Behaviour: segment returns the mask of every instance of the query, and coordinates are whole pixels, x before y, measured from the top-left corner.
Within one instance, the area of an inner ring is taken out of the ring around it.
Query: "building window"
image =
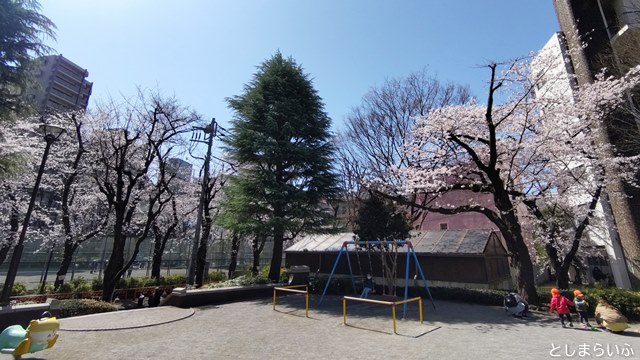
[[[446,223],[440,223],[440,230],[447,230],[448,228],[448,224]]]

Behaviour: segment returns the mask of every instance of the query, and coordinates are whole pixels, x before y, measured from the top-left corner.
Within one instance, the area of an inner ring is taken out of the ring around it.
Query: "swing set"
[[[319,306],[321,304],[328,289],[332,278],[339,263],[341,257],[343,253],[346,255],[347,262],[352,284],[354,291],[356,290],[355,282],[348,250],[348,245],[363,245],[367,246],[369,254],[369,262],[370,270],[372,270],[372,265],[370,255],[370,246],[378,246],[383,247],[389,245],[395,246],[396,250],[398,246],[407,245],[405,279],[403,307],[403,313],[406,313],[408,298],[409,271],[411,258],[413,257],[418,272],[421,278],[424,282],[425,286],[433,307],[435,310],[435,304],[428,286],[425,276],[411,242],[404,240],[382,241],[357,241],[347,241],[343,242],[332,269],[318,304]],[[357,256],[358,266],[360,266],[360,261],[359,256]],[[356,250],[356,255],[358,255],[357,248]],[[382,265],[383,270],[384,272],[384,265]]]

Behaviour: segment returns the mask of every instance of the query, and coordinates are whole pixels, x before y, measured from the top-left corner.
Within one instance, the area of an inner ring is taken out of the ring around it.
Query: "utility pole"
[[[214,118],[212,118],[210,125],[206,127],[195,127],[194,130],[199,130],[205,133],[204,139],[200,140],[200,136],[195,133],[193,135],[191,141],[201,143],[207,143],[207,153],[204,160],[203,171],[203,175],[200,198],[199,200],[195,234],[188,268],[187,279],[187,283],[190,285],[194,285],[194,281],[196,269],[198,252],[198,248],[200,240],[202,224],[203,213],[209,185],[209,168],[211,155],[212,151],[213,139],[216,134],[217,128],[217,124]]]

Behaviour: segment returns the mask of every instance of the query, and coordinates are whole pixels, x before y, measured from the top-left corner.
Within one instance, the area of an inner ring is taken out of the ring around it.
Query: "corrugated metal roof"
[[[490,237],[493,230],[475,230],[450,230],[421,232],[415,233],[411,239],[414,249],[418,253],[435,253],[446,254],[450,253],[465,254],[483,254]]]
[[[290,252],[301,251],[339,251],[344,241],[348,241],[353,240],[353,233],[339,233],[337,234],[311,234],[304,236],[297,242],[293,245],[285,250]]]
[[[493,230],[475,229],[473,230],[449,230],[417,232],[412,233],[411,241],[416,253],[453,254],[483,254]],[[309,251],[321,252],[319,251],[338,251],[344,241],[349,241],[353,239],[353,233],[340,233],[336,234],[312,234],[304,236],[292,246],[286,249],[285,252]]]

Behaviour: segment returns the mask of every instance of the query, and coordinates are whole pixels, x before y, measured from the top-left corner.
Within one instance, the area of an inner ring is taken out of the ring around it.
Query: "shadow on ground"
[[[542,312],[532,312],[530,317],[522,318],[515,317],[508,313],[501,307],[446,301],[434,300],[435,308],[430,301],[423,299],[423,322],[437,325],[447,324],[449,326],[463,325],[468,326],[472,325],[480,331],[498,327],[503,329],[507,329],[514,324],[534,325],[538,327],[545,326],[556,326],[558,321],[553,314]],[[342,296],[328,295],[324,297],[322,304],[317,304],[321,296],[313,294],[309,296],[309,318],[332,316],[342,318]],[[365,318],[370,317],[391,320],[391,306],[385,305],[347,301],[347,318]],[[288,295],[277,295],[276,310],[285,313],[297,316],[304,315],[304,296],[298,295]],[[407,303],[406,313],[402,304],[397,306],[397,318],[407,320],[419,320],[419,306],[417,302]],[[392,297],[372,296],[369,299],[388,301],[393,301]],[[273,305],[272,299],[258,300],[266,306]]]

